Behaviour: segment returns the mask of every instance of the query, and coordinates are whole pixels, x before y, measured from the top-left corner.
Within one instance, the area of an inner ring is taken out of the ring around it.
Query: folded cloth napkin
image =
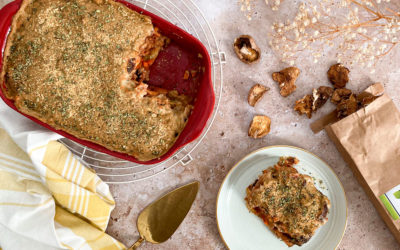
[[[8,107],[0,100],[0,249],[120,249],[125,249],[124,245],[105,233],[108,222],[115,203],[107,185],[93,171],[82,164],[64,145],[57,141],[61,136],[39,126]]]

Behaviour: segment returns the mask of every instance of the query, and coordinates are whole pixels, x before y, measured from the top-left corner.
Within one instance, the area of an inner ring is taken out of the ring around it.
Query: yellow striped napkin
[[[5,110],[0,102],[0,126],[6,129],[0,128],[0,245],[4,250],[13,249],[125,249],[124,245],[105,233],[108,222],[115,203],[107,185],[90,169],[81,164],[64,145],[56,141],[59,136],[34,125],[29,121],[13,111]],[[8,112],[14,116],[7,118],[3,112]]]

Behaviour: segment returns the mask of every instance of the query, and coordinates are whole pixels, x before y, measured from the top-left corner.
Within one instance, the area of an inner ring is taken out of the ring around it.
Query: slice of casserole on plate
[[[326,223],[330,203],[329,199],[318,190],[315,186],[313,180],[310,176],[299,173],[293,166],[299,162],[295,157],[281,157],[278,163],[272,167],[267,168],[252,185],[247,188],[246,205],[250,211],[260,217],[276,236],[283,240],[289,247],[295,244],[300,246],[308,241],[313,235],[318,228]]]

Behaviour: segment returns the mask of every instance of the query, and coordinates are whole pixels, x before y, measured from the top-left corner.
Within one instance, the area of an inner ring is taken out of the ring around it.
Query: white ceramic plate
[[[346,227],[347,217],[347,203],[343,187],[333,170],[321,159],[309,152],[299,148],[288,146],[273,146],[264,148],[251,153],[237,163],[230,171],[223,182],[220,189],[217,200],[217,221],[220,234],[226,245],[232,250],[256,250],[260,249],[271,250],[289,249],[293,250],[300,249],[335,249],[341,241]],[[300,247],[296,245],[289,248],[284,242],[276,237],[263,222],[259,217],[249,212],[245,204],[246,188],[256,180],[263,170],[276,164],[281,156],[293,156],[299,159],[300,162],[295,167],[300,173],[307,174],[315,178],[315,183],[318,189],[330,199],[331,203],[331,207],[328,214],[328,222],[317,230],[315,234],[309,241]]]

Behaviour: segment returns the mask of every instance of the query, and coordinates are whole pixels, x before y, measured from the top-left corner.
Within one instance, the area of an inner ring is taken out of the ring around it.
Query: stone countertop
[[[176,187],[194,180],[201,181],[199,193],[188,215],[171,239],[161,245],[144,244],[141,249],[226,249],[218,233],[216,218],[216,200],[218,191],[222,181],[232,166],[244,156],[261,147],[273,145],[291,145],[304,148],[319,156],[331,166],[343,184],[348,202],[348,221],[346,231],[338,249],[399,249],[399,246],[382,220],[348,167],[324,131],[314,136],[308,125],[334,108],[329,102],[310,120],[303,116],[298,116],[292,109],[294,101],[311,92],[312,87],[329,84],[326,78],[326,71],[335,61],[335,57],[326,57],[321,63],[313,64],[306,57],[301,65],[296,65],[303,71],[297,81],[298,89],[291,96],[284,98],[280,96],[277,85],[271,78],[271,73],[286,67],[268,46],[267,34],[272,20],[271,13],[261,0],[256,6],[252,21],[248,21],[240,11],[236,1],[228,0],[209,1],[205,0],[195,0],[215,31],[221,50],[225,51],[227,62],[224,66],[224,82],[221,105],[213,125],[202,143],[193,153],[194,159],[188,166],[178,165],[152,178],[130,184],[111,185],[111,190],[116,201],[116,207],[112,214],[107,232],[126,245],[131,245],[138,237],[136,226],[136,220],[139,212],[147,205],[162,194]],[[393,99],[396,105],[400,107],[398,76],[399,72],[397,62],[392,58],[400,59],[398,50],[376,68],[376,72],[372,74],[361,67],[351,67],[349,88],[358,91],[375,82],[383,82],[387,92]],[[233,51],[232,44],[234,38],[242,34],[249,34],[254,37],[262,51],[261,61],[257,65],[248,66],[239,61]],[[266,114],[272,119],[271,133],[264,138],[255,140],[247,136],[248,126],[254,114]],[[247,92],[254,83],[260,83],[272,88],[254,108],[247,105]],[[10,1],[0,0],[0,8]]]
[[[260,147],[285,144],[301,147],[319,156],[331,166],[343,184],[348,201],[348,222],[345,234],[338,249],[396,249],[400,247],[376,211],[372,204],[333,144],[324,132],[314,135],[308,125],[334,108],[329,102],[310,120],[304,116],[300,117],[293,110],[294,101],[311,92],[312,87],[329,84],[326,77],[326,71],[335,61],[334,57],[328,58],[316,65],[306,59],[304,65],[296,65],[303,71],[297,81],[298,90],[286,98],[281,97],[276,83],[271,78],[271,73],[288,66],[281,63],[268,44],[267,35],[271,24],[270,13],[262,2],[256,6],[252,21],[248,21],[240,11],[236,1],[226,0],[213,1],[213,5],[207,0],[197,0],[196,2],[207,18],[216,34],[221,50],[225,51],[227,62],[224,66],[224,76],[222,100],[215,122],[203,142],[194,153],[194,160],[188,166],[176,166],[150,179],[127,185],[110,186],[118,205],[112,214],[108,232],[129,246],[136,239],[138,234],[135,223],[138,214],[142,208],[165,192],[192,180],[199,180],[201,184],[199,194],[188,216],[171,239],[159,246],[147,244],[142,249],[226,249],[218,233],[216,218],[216,200],[218,191],[222,181],[232,166],[244,156]],[[399,86],[397,82],[399,71],[392,59],[381,63],[375,74],[369,74],[368,70],[357,67],[351,67],[349,88],[359,92],[374,82],[384,82],[386,91],[394,100],[397,106],[400,106]],[[262,50],[262,58],[258,64],[249,66],[238,60],[232,48],[233,39],[242,34],[251,34]],[[266,114],[272,119],[271,132],[265,138],[256,140],[248,137],[246,132],[254,114]],[[247,96],[249,88],[256,83],[260,83],[272,88],[255,107],[250,107],[247,103]],[[400,58],[400,53],[393,53],[391,57]]]

